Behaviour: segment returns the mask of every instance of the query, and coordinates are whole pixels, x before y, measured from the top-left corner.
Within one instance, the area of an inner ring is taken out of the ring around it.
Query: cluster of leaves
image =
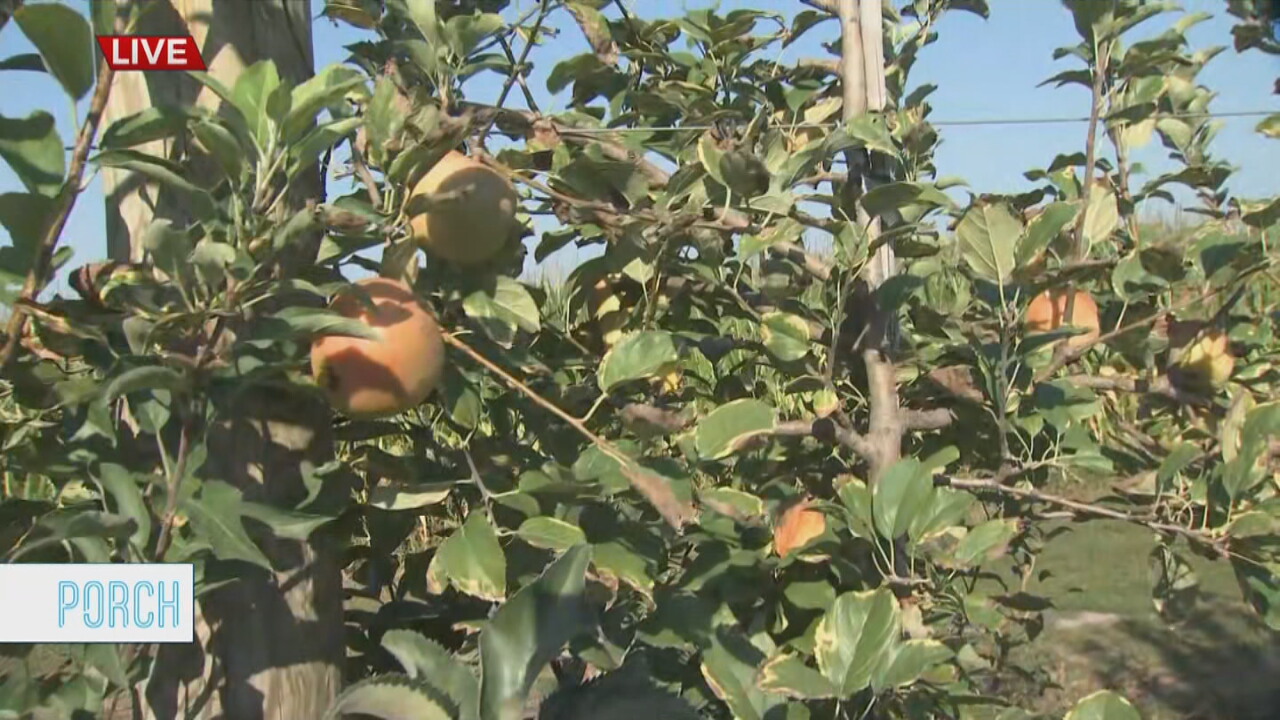
[[[1172,10],[1160,2],[1067,2],[1082,42],[1055,54],[1084,64],[1052,80],[1089,87],[1114,163],[1087,148],[1027,174],[1033,191],[955,202],[958,180],[937,176],[927,85],[910,90],[909,71],[946,11],[988,12],[982,1],[918,0],[885,9],[887,108],[844,121],[837,63],[778,63],[778,50],[836,24],[823,2],[790,18],[769,10],[691,11],[676,19],[645,21],[606,1],[546,0],[514,24],[501,18],[507,2],[329,0],[327,14],[374,32],[339,64],[294,87],[268,61],[247,68],[231,88],[198,73],[224,109],[158,105],[104,129],[91,164],[137,171],[183,199],[187,219],[155,222],[145,236],[145,262],[90,264],[75,275],[79,300],[15,301],[35,322],[5,374],[0,551],[8,561],[194,561],[201,593],[236,580],[205,569],[230,562],[243,574],[272,571],[262,540],[333,534],[347,542],[349,686],[330,713],[488,720],[523,717],[535,704],[544,718],[633,717],[643,711],[721,718],[1031,717],[996,691],[1012,673],[1044,683],[1044,669],[1010,667],[1011,649],[1037,636],[1052,600],[1025,592],[1051,513],[1126,519],[1155,531],[1153,599],[1175,617],[1195,594],[1186,551],[1231,561],[1248,599],[1272,627],[1280,627],[1280,518],[1273,463],[1275,356],[1271,267],[1280,197],[1251,202],[1228,195],[1230,167],[1210,155],[1212,93],[1196,79],[1215,51],[1191,51],[1185,37],[1194,15],[1156,37],[1124,42],[1142,22]],[[301,470],[307,496],[286,503],[247,496],[217,471],[210,440],[235,398],[269,388],[318,397],[305,360],[311,338],[324,334],[368,335],[365,326],[325,311],[325,300],[354,289],[343,273],[349,266],[408,277],[442,320],[495,368],[453,351],[443,386],[428,404],[392,421],[338,421],[336,458]],[[422,270],[404,227],[409,187],[460,141],[479,155],[491,127],[508,139],[488,160],[525,190],[522,219],[551,214],[561,222],[534,245],[538,262],[569,244],[604,248],[567,277],[562,297],[519,281],[520,251],[466,274],[428,256]],[[15,282],[28,273],[66,177],[63,143],[47,115],[0,123],[0,152],[27,186],[0,198],[0,220],[13,238],[0,267]],[[41,707],[102,712],[104,698],[147,677],[146,653],[93,645],[74,649],[52,684],[13,670],[0,688],[0,717]],[[569,92],[571,110],[551,116],[470,102],[467,82],[483,71],[507,75],[500,106],[559,21],[584,33],[590,50],[553,68],[548,90]],[[93,89],[89,23],[63,5],[27,4],[16,20],[41,53],[24,64],[45,69],[77,100]],[[1228,388],[1185,388],[1169,380],[1170,334],[1147,331],[1176,312],[1180,321],[1227,331],[1238,363]],[[1021,317],[1032,295],[1061,286],[1089,290],[1099,303],[1106,340],[1071,356],[1055,344],[1073,332],[1024,333]],[[890,389],[900,404],[891,451],[876,434],[874,394],[886,384],[860,360],[866,328],[880,317],[897,325]],[[1194,192],[1206,220],[1190,238],[1163,243],[1139,236],[1138,204],[1171,196],[1172,187]],[[344,146],[361,181],[349,195],[298,206],[292,198]],[[1092,507],[1043,492],[1044,483],[1079,477],[1123,477],[1124,495]],[[1180,167],[1135,188],[1128,152],[1157,135]],[[1069,718],[1136,717],[1124,699],[1102,692],[1080,701]],[[876,288],[860,280],[882,244],[892,244],[901,269]],[[190,151],[175,162],[136,149],[169,137]],[[604,313],[621,318],[622,338],[609,347],[599,337]],[[812,524],[783,552],[786,517]],[[588,301],[599,281],[616,288],[615,303]],[[865,192],[852,180],[863,166],[877,175]],[[984,572],[1008,557],[1018,578]],[[360,254],[382,245],[381,264]]]

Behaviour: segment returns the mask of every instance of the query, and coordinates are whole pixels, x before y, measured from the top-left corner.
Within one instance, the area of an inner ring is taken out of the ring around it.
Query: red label
[[[204,71],[208,69],[192,36],[139,36],[99,35],[97,39],[108,65],[115,71],[195,70]]]

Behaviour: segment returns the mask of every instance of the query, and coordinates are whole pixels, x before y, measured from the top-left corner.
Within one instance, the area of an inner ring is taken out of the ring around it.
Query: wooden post
[[[344,651],[343,600],[339,546],[320,529],[309,543],[282,539],[249,530],[276,570],[272,574],[230,563],[209,563],[205,573],[236,581],[205,596],[197,609],[197,644],[161,646],[152,676],[141,690],[146,720],[206,719],[211,720],[317,720],[329,708],[340,688]],[[332,457],[333,441],[326,407],[315,407],[309,399],[246,392],[217,409],[219,419],[209,433],[208,475],[236,485],[248,500],[289,508],[306,498],[302,469],[318,467]],[[309,417],[325,418],[310,425],[301,419]]]
[[[344,654],[340,549],[325,537],[323,528],[308,541],[283,540],[261,532],[255,537],[275,572],[220,562],[210,563],[207,572],[235,582],[205,595],[197,605],[197,643],[161,646],[149,677],[137,690],[131,716],[156,720],[196,718],[232,720],[316,720],[330,706],[340,686]],[[218,407],[207,436],[209,459],[201,475],[236,485],[247,499],[289,507],[306,497],[301,475],[307,466],[320,466],[334,455],[329,413],[298,398],[255,389],[232,401],[211,397]],[[310,0],[101,0],[123,4],[134,1],[146,6],[137,34],[191,34],[213,77],[232,88],[244,69],[262,59],[274,60],[281,77],[296,86],[314,74]],[[104,170],[109,257],[121,261],[143,261],[142,239],[153,219],[167,218],[182,226],[189,219],[179,198],[128,171]],[[125,117],[157,104],[193,104],[216,110],[222,100],[186,73],[127,73],[117,75],[104,123]],[[289,198],[291,206],[321,194],[319,168]],[[136,149],[159,157],[176,158],[185,150],[174,141],[157,141]],[[197,166],[189,175],[199,185],[206,176]]]
[[[840,0],[837,9],[842,29],[843,120],[848,124],[870,111],[882,111],[887,103],[884,66],[882,0]],[[877,307],[871,314],[862,352],[868,380],[870,411],[868,439],[872,452],[869,460],[873,482],[900,458],[903,430],[896,384],[896,370],[892,361],[893,317]],[[847,216],[867,230],[867,242],[872,243],[880,236],[880,219],[868,216],[859,201],[863,193],[879,181],[876,164],[866,150],[852,150],[845,155],[849,171],[842,204]],[[887,244],[880,247],[866,267],[863,279],[872,292],[896,272],[893,248]]]
[[[146,12],[135,34],[192,34],[212,76],[231,88],[242,71],[259,60],[273,59],[282,78],[296,85],[312,76],[314,68],[309,0],[94,0],[125,4],[138,2]],[[186,218],[181,203],[154,183],[149,183],[136,173],[116,168],[103,169],[103,186],[106,203],[108,256],[115,261],[136,262],[142,261],[141,237],[155,217],[168,218],[181,225]],[[183,72],[118,73],[104,119],[104,126],[157,104],[193,104],[216,110],[222,102],[215,94]],[[135,148],[144,153],[171,158],[182,152],[173,141],[156,141]],[[318,196],[321,181],[317,174],[311,187],[302,188],[302,192]]]

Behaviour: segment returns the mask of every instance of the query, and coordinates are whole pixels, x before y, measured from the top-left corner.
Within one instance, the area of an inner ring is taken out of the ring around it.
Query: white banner
[[[194,565],[188,563],[136,564],[0,564],[0,643],[185,643],[194,641]]]

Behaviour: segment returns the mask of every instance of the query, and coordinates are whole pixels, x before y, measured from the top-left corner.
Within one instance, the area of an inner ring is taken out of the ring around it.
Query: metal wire
[[[1086,123],[1091,119],[1087,116],[1079,117],[1017,118],[997,119],[966,119],[929,121],[932,126],[978,126]],[[708,131],[720,129],[724,126],[710,125],[682,125],[680,126],[639,126],[610,128],[588,127],[564,127],[566,131],[585,134],[641,133],[652,132]],[[1150,118],[1223,118],[1262,117],[1280,113],[1280,109],[1272,110],[1241,111],[1212,113],[1153,113]],[[840,127],[842,123],[784,123],[779,126],[789,129],[831,129]]]

